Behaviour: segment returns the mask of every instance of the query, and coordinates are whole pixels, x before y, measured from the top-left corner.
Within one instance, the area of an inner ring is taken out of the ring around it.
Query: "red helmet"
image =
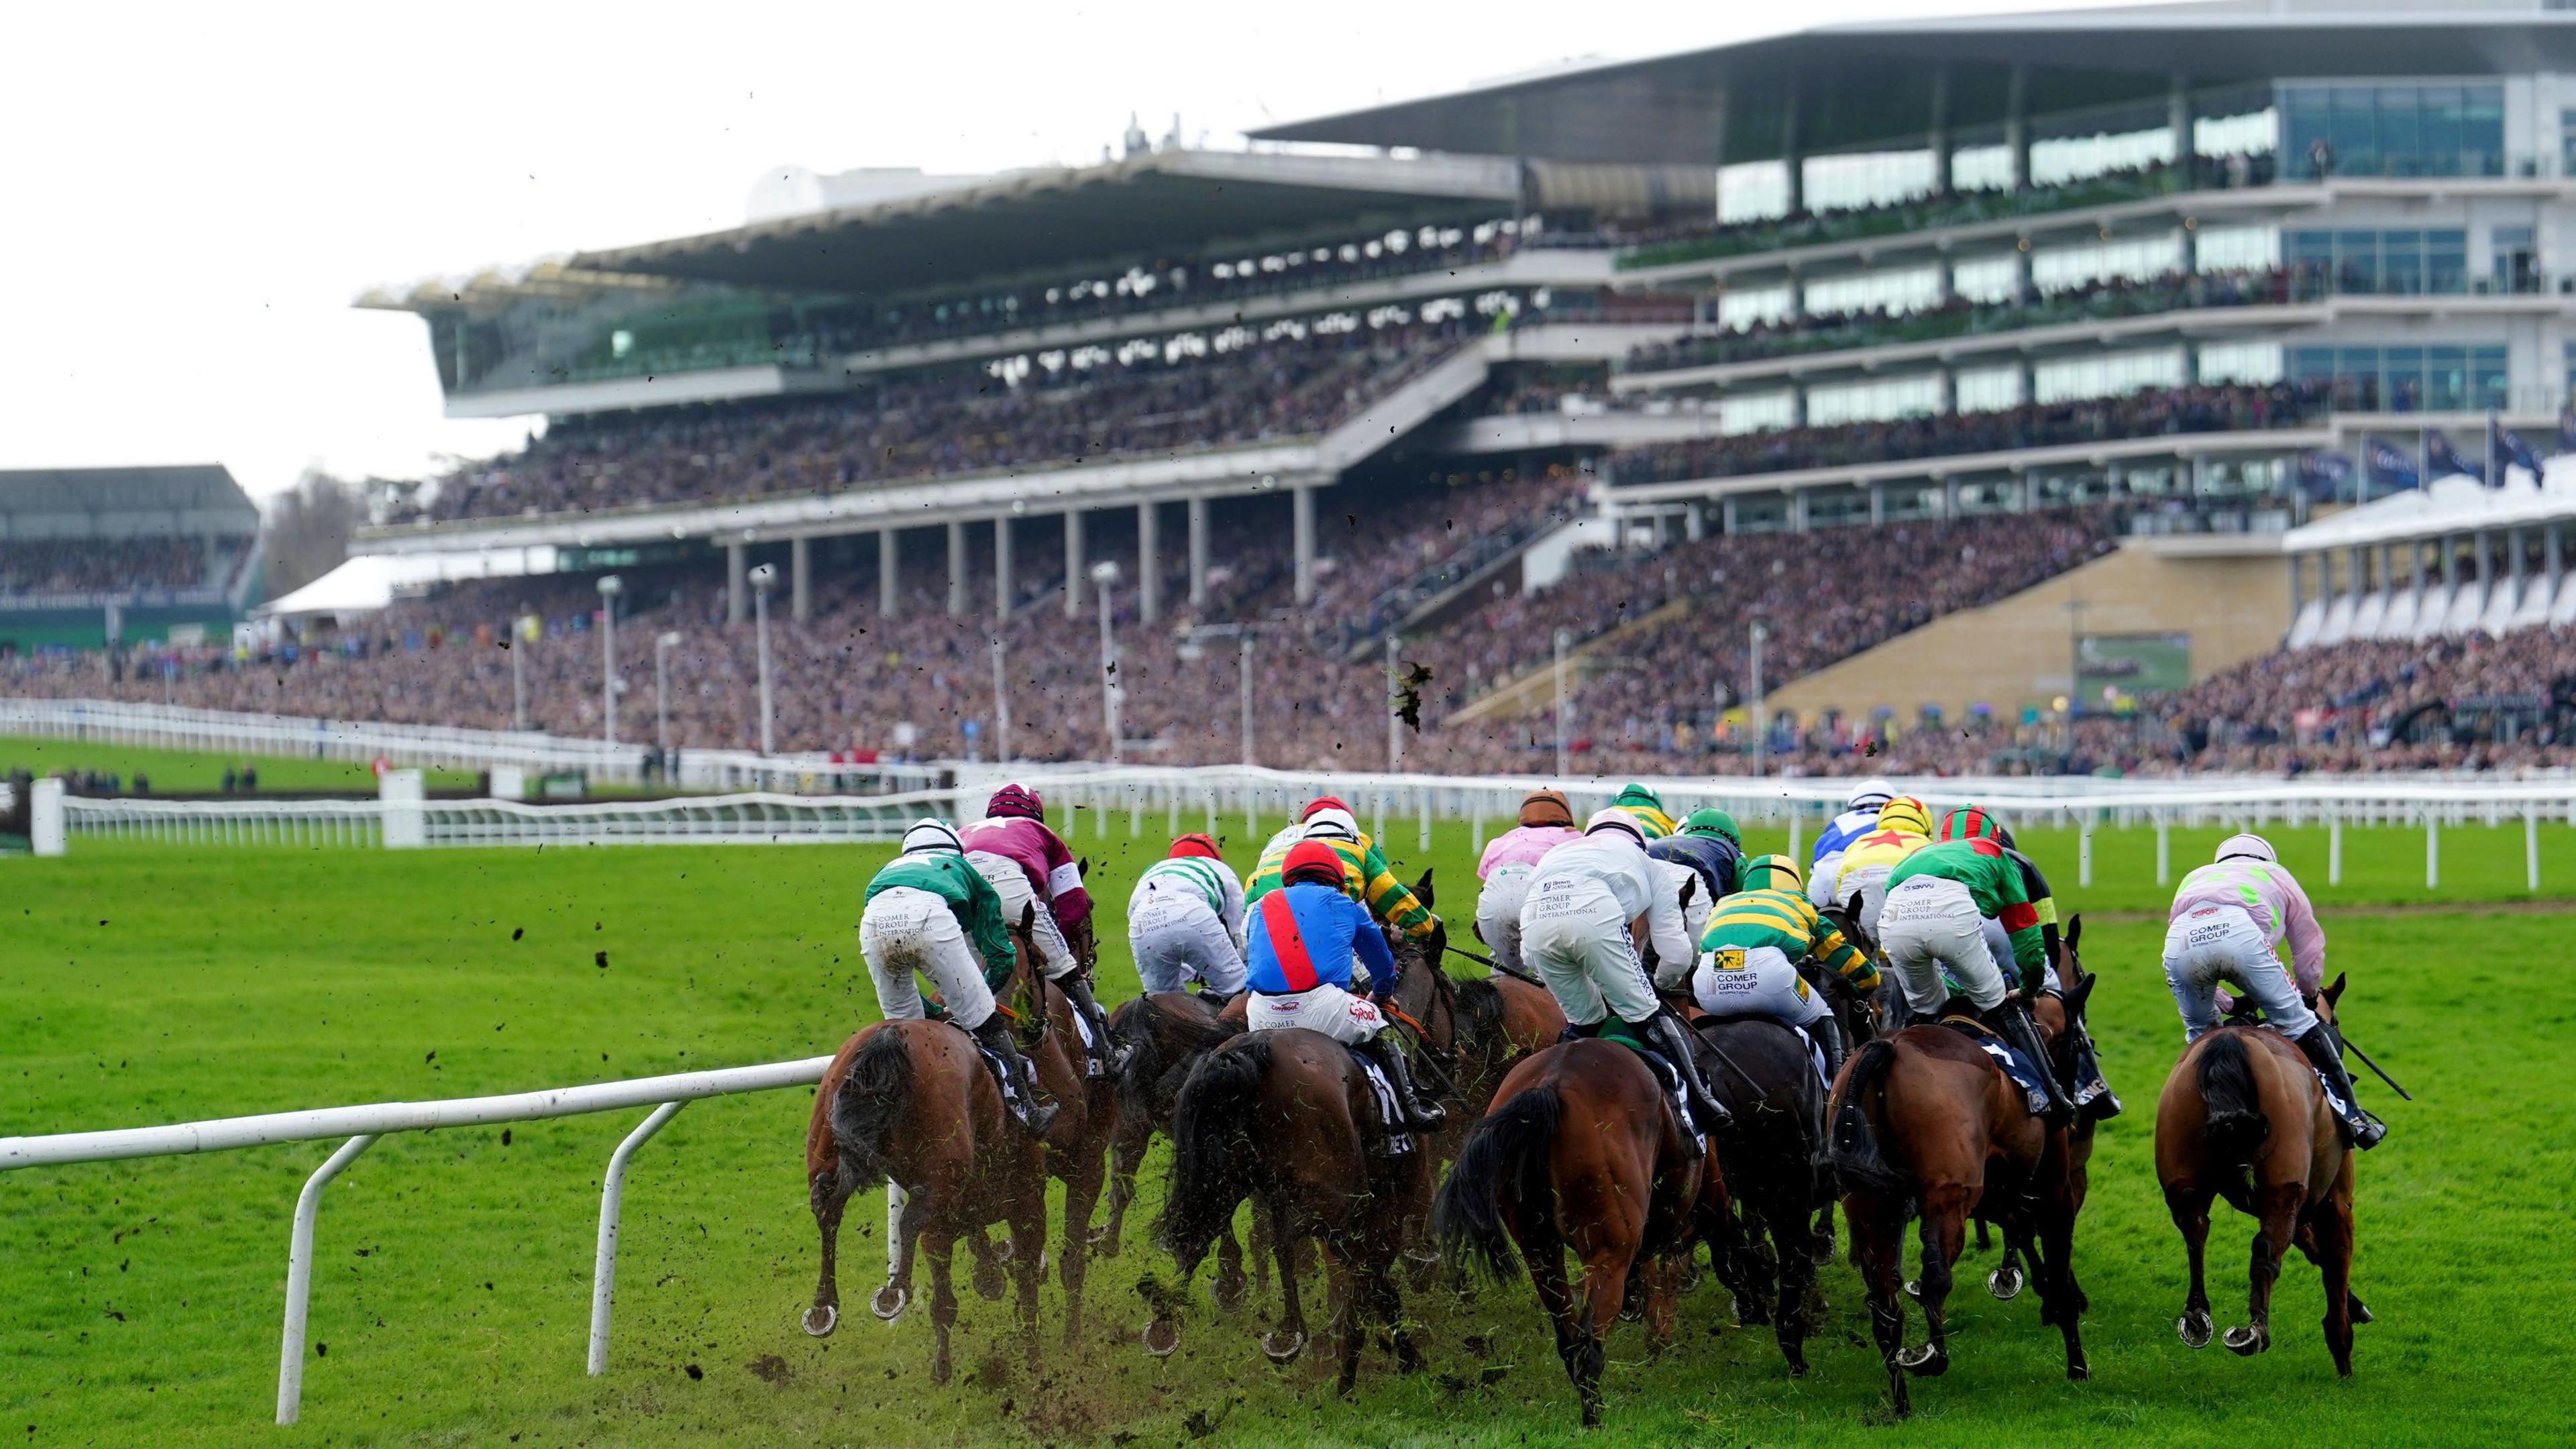
[[[1337,797],[1327,795],[1314,798],[1299,812],[1298,821],[1303,824],[1320,811],[1326,809],[1337,809],[1347,813],[1354,813],[1346,803]]]
[[[1044,816],[1042,799],[1037,792],[1017,783],[1010,783],[997,790],[988,802],[986,813],[989,818],[1023,818],[1043,822]]]
[[[1222,859],[1221,854],[1214,840],[1205,833],[1193,832],[1178,837],[1171,843],[1169,858],[1195,858]]]
[[[1318,841],[1303,841],[1291,848],[1285,859],[1282,876],[1283,885],[1307,881],[1328,885],[1337,890],[1342,888],[1345,879],[1343,858],[1328,845]]]

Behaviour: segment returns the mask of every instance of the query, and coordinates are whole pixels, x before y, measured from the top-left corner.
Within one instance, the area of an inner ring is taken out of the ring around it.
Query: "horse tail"
[[[2224,1170],[2246,1169],[2271,1130],[2269,1121],[2261,1108],[2259,1091],[2252,1075],[2251,1061],[2242,1040],[2230,1031],[2211,1037],[2201,1049],[2196,1068],[2197,1083],[2206,1109],[2204,1134],[2210,1166]]]
[[[1883,1093],[1887,1075],[1896,1058],[1895,1048],[1887,1039],[1873,1039],[1863,1044],[1852,1056],[1843,1103],[1835,1113],[1826,1149],[1827,1163],[1845,1189],[1887,1193],[1902,1191],[1902,1175],[1884,1157],[1875,1126],[1863,1100],[1874,1090]]]
[[[1545,1203],[1552,1192],[1548,1158],[1561,1124],[1563,1102],[1557,1085],[1550,1082],[1516,1095],[1473,1127],[1434,1202],[1433,1228],[1444,1251],[1453,1262],[1474,1261],[1498,1280],[1517,1274],[1520,1263],[1500,1212],[1507,1179],[1512,1199],[1526,1207]]]
[[[909,1109],[913,1091],[911,1058],[902,1035],[895,1030],[878,1030],[859,1050],[835,1093],[829,1118],[837,1149],[841,1189],[847,1195],[894,1176],[887,1151],[888,1139]]]
[[[1179,1081],[1166,1080],[1182,1072],[1192,1061],[1240,1031],[1220,1021],[1199,1021],[1185,1014],[1166,1010],[1148,996],[1133,999],[1110,1015],[1111,1038],[1128,1048],[1127,1062],[1116,1082],[1121,1132],[1141,1140],[1150,1133],[1157,1118],[1166,1118],[1174,1110]]]
[[[1272,1044],[1257,1033],[1245,1041],[1201,1058],[1179,1090],[1172,1133],[1174,1150],[1166,1208],[1158,1229],[1159,1238],[1182,1264],[1194,1267],[1215,1237],[1231,1223],[1236,1206],[1253,1190],[1254,1166],[1251,1132],[1262,1084],[1272,1066]]]

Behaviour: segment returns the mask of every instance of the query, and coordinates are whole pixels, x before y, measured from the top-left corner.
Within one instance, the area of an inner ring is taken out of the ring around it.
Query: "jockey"
[[[1379,1036],[1387,1024],[1377,1006],[1352,994],[1354,960],[1364,971],[1372,996],[1383,996],[1395,983],[1396,967],[1385,937],[1367,911],[1344,894],[1345,859],[1325,843],[1309,841],[1290,848],[1283,868],[1284,884],[1261,897],[1248,928],[1249,1030],[1260,1031],[1304,1027],[1368,1054],[1393,1085],[1409,1130],[1435,1131],[1446,1121],[1444,1109],[1418,1095],[1400,1046]]]
[[[1664,809],[1660,796],[1644,784],[1632,782],[1623,787],[1611,803],[1611,807],[1630,815],[1638,824],[1646,840],[1650,842],[1668,837],[1676,831],[1676,823]]]
[[[1846,905],[1856,893],[1862,898],[1857,920],[1865,937],[1874,939],[1885,899],[1887,878],[1898,863],[1917,850],[1932,843],[1930,814],[1921,801],[1912,797],[1896,796],[1878,810],[1876,829],[1851,839],[1837,861],[1834,880],[1826,893],[1834,906]]]
[[[1666,889],[1645,853],[1643,829],[1628,812],[1612,806],[1593,815],[1582,839],[1550,851],[1533,873],[1521,920],[1522,949],[1567,1016],[1569,1037],[1594,1036],[1614,1012],[1635,1039],[1652,1046],[1674,1063],[1687,1090],[1689,1108],[1699,1134],[1722,1130],[1732,1119],[1712,1097],[1698,1072],[1684,1027],[1660,1001],[1639,957],[1637,935],[1641,930],[1663,962],[1688,962],[1695,954],[1683,930],[1678,894]]]
[[[861,953],[868,965],[883,1018],[916,1021],[927,1014],[913,975],[929,976],[948,1018],[971,1034],[1005,1069],[1012,1113],[1029,1133],[1042,1138],[1060,1108],[1037,1104],[1035,1075],[996,1010],[991,983],[1009,978],[1017,958],[999,898],[987,878],[966,862],[958,834],[944,822],[926,818],[905,831],[900,854],[871,878],[858,931]]]
[[[1069,947],[1069,937],[1089,920],[1093,904],[1082,883],[1080,867],[1060,838],[1042,821],[1043,804],[1035,792],[1011,783],[991,796],[987,819],[967,825],[960,833],[968,861],[995,886],[1006,919],[1017,919],[1023,905],[1046,902],[1035,918],[1034,930],[1045,978],[1068,998],[1082,1014],[1088,1032],[1088,1075],[1117,1074],[1125,1053],[1110,1041],[1105,1014],[1093,997],[1081,963]]]
[[[1829,895],[1837,882],[1839,857],[1853,839],[1877,829],[1877,812],[1895,795],[1892,787],[1885,779],[1872,779],[1862,782],[1848,798],[1846,811],[1836,817],[1818,837],[1811,853],[1808,878],[1811,903],[1823,909],[1843,904]]]
[[[1799,962],[1812,959],[1866,989],[1875,983],[1875,971],[1866,958],[1801,893],[1794,863],[1784,856],[1765,856],[1752,863],[1763,878],[1780,884],[1742,891],[1721,901],[1699,938],[1700,954],[1690,980],[1693,998],[1702,1010],[1716,1016],[1761,1015],[1805,1032],[1817,1046],[1828,1087],[1841,1068],[1845,1048],[1835,1017],[1798,971]]]
[[[1472,929],[1493,953],[1495,962],[1509,972],[1521,969],[1519,929],[1520,911],[1532,870],[1550,849],[1581,837],[1574,827],[1570,804],[1560,790],[1542,789],[1531,792],[1521,803],[1516,826],[1485,845],[1477,870],[1481,885]]]
[[[2063,985],[2055,965],[2062,953],[2061,920],[2050,884],[2033,861],[2018,850],[2010,829],[1984,808],[1969,805],[1944,813],[1937,832],[1939,840],[1984,838],[1999,844],[2020,874],[2040,932],[2044,959],[2042,991],[2063,997]],[[2084,1112],[2095,1120],[2107,1120],[2125,1110],[2101,1073],[2096,1048],[2087,1029],[2074,1043],[2075,1094]],[[1999,961],[2011,951],[2002,925],[1991,919],[1984,924],[1990,950]]]
[[[1393,874],[1383,854],[1359,828],[1348,806],[1336,797],[1322,796],[1311,802],[1300,812],[1298,821],[1271,837],[1244,888],[1247,907],[1256,904],[1264,894],[1281,886],[1286,854],[1296,844],[1307,839],[1324,839],[1346,862],[1346,892],[1367,905],[1376,918],[1417,939],[1429,938],[1438,920]]]
[[[2384,1138],[2386,1126],[2361,1111],[2335,1035],[2311,1008],[2323,979],[2325,936],[2305,893],[2261,836],[2241,833],[2221,843],[2213,863],[2194,870],[2181,882],[2171,907],[2163,968],[2185,1024],[2187,1042],[2218,1025],[2214,996],[2220,980],[2236,986],[2261,1007],[2267,1024],[2296,1045],[2353,1112],[2344,1122],[2353,1143],[2366,1150]],[[2292,969],[2285,973],[2275,950],[2286,939],[2291,950]]]
[[[2025,1002],[2007,989],[2033,979],[2047,964],[2022,874],[1995,840],[1974,839],[1938,843],[1915,850],[1889,876],[1880,943],[1903,988],[1893,1003],[1924,1019],[1937,1014],[1951,993],[1944,974],[1975,1007],[1986,1024],[2031,1060],[2048,1097],[2047,1119],[2059,1126],[2072,1118],[2073,1106],[2049,1061]],[[1997,920],[2006,933],[2013,976],[2009,978],[1985,938],[1987,920]]]
[[[1202,833],[1190,833],[1173,840],[1168,857],[1149,866],[1139,878],[1128,904],[1128,934],[1141,983],[1147,993],[1181,991],[1189,979],[1199,980],[1202,995],[1219,1002],[1244,988],[1245,913],[1242,886],[1223,861],[1214,840]]]
[[[1703,821],[1701,830],[1693,831],[1686,823],[1675,834],[1649,843],[1647,851],[1668,883],[1690,882],[1693,886],[1683,907],[1685,934],[1695,942],[1719,898],[1736,891],[1742,855],[1739,841],[1719,832],[1716,822]],[[1725,831],[1733,830],[1733,821],[1719,810],[1693,812],[1692,821],[1709,815],[1721,818]]]

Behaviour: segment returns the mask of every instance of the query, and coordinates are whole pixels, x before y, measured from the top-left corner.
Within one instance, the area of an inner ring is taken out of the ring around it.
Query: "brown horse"
[[[1128,1053],[1117,1087],[1118,1119],[1109,1146],[1108,1220],[1090,1229],[1091,1249],[1102,1257],[1116,1257],[1121,1252],[1125,1212],[1136,1198],[1136,1181],[1154,1134],[1171,1135],[1180,1089],[1202,1056],[1245,1029],[1241,1019],[1228,1021],[1204,996],[1178,992],[1149,994],[1123,1003],[1111,1013],[1111,1032]],[[1241,1305],[1247,1288],[1243,1248],[1229,1223],[1219,1236],[1215,1295],[1220,1307],[1231,1310]]]
[[[1174,1153],[1161,1236],[1180,1269],[1182,1292],[1147,1290],[1156,1312],[1146,1337],[1149,1350],[1166,1355],[1179,1345],[1178,1308],[1192,1273],[1246,1198],[1254,1198],[1272,1218],[1283,1303],[1279,1325],[1261,1343],[1273,1363],[1294,1362],[1308,1341],[1295,1262],[1299,1243],[1312,1240],[1325,1252],[1339,1367],[1337,1388],[1347,1394],[1355,1383],[1366,1318],[1385,1331],[1402,1369],[1417,1369],[1421,1361],[1402,1318],[1395,1267],[1405,1221],[1420,1218],[1429,1193],[1429,1151],[1418,1143],[1401,1155],[1379,1150],[1380,1112],[1364,1072],[1350,1049],[1314,1031],[1292,1029],[1239,1035],[1203,1057],[1180,1092],[1173,1129]]]
[[[913,1258],[926,1249],[932,1269],[933,1382],[946,1382],[952,1370],[950,1332],[957,1315],[951,1268],[955,1244],[1000,1221],[1009,1227],[1024,1350],[1032,1372],[1039,1365],[1036,1332],[1045,1217],[1045,1148],[1011,1120],[1000,1091],[971,1037],[951,1023],[894,1019],[864,1028],[843,1045],[819,1085],[806,1143],[809,1202],[820,1232],[821,1258],[816,1294],[802,1321],[810,1336],[829,1336],[840,1321],[835,1254],[840,1221],[850,1196],[882,1181],[905,1194],[892,1271],[871,1305],[877,1316],[891,1323],[910,1305]],[[1012,930],[1015,951],[1014,982],[1024,986],[1034,978],[1033,912],[1026,911]],[[1055,1070],[1067,1071],[1059,1048]]]
[[[2296,1244],[2322,1271],[2326,1303],[2324,1334],[2339,1375],[2350,1376],[2354,1325],[2370,1317],[2352,1290],[2354,1157],[2315,1070],[2296,1047],[2271,1029],[2229,1024],[2206,1033],[2186,1049],[2163,1087],[2156,1119],[2156,1165],[2168,1208],[2188,1250],[2190,1284],[2177,1335],[2191,1348],[2206,1347],[2213,1333],[2204,1269],[2210,1202],[2217,1196],[2259,1221],[2251,1248],[2249,1322],[2225,1333],[2226,1346],[2242,1356],[2265,1352],[2270,1344],[2270,1298],[2287,1248]],[[2346,981],[2340,975],[2321,995],[2319,1015],[2329,1023]]]
[[[1556,1336],[1558,1353],[1577,1391],[1584,1425],[1600,1423],[1607,1334],[1632,1292],[1631,1275],[1637,1275],[1650,1342],[1659,1349],[1672,1340],[1697,1203],[1714,1167],[1703,1145],[1697,1152],[1656,1074],[1633,1052],[1614,1043],[1581,1039],[1540,1051],[1511,1069],[1438,1193],[1434,1229],[1454,1261],[1476,1260],[1498,1279],[1511,1276],[1523,1259]],[[1569,1289],[1564,1264],[1568,1246],[1582,1262],[1580,1302]]]
[[[2028,1112],[2025,1093],[1973,1041],[1947,1026],[1918,1025],[1865,1043],[1850,1057],[1830,1099],[1828,1157],[1837,1175],[1852,1238],[1852,1257],[1868,1287],[1874,1332],[1888,1376],[1890,1403],[1899,1415],[1910,1412],[1907,1375],[1936,1376],[1947,1370],[1946,1300],[1969,1220],[1982,1212],[2007,1225],[2007,1239],[2030,1243],[2044,1319],[2062,1330],[2069,1379],[2090,1377],[2078,1330],[2083,1306],[2070,1269],[2077,1202],[2066,1134]],[[1918,1293],[1928,1327],[1927,1344],[1915,1351],[1904,1348],[1902,1241],[1906,1221],[1919,1214],[1922,1255]]]

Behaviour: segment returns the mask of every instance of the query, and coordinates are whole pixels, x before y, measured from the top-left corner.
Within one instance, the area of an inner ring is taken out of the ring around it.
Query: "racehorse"
[[[1420,1142],[1397,1154],[1371,1141],[1385,1130],[1375,1095],[1355,1054],[1327,1036],[1300,1028],[1238,1035],[1202,1058],[1180,1091],[1173,1126],[1174,1153],[1161,1236],[1176,1261],[1183,1286],[1247,1196],[1270,1214],[1283,1303],[1279,1325],[1262,1339],[1263,1352],[1277,1365],[1295,1361],[1308,1341],[1295,1262],[1300,1243],[1312,1239],[1325,1253],[1339,1368],[1337,1389],[1347,1394],[1355,1384],[1366,1319],[1373,1319],[1387,1334],[1400,1367],[1410,1372],[1421,1359],[1403,1322],[1394,1268],[1406,1220],[1421,1218],[1429,1192],[1429,1151]],[[1179,1345],[1178,1294],[1149,1291],[1156,1315],[1146,1337],[1149,1351],[1166,1355]]]
[[[2024,1092],[1975,1042],[1948,1026],[1918,1025],[1865,1043],[1851,1055],[1830,1099],[1829,1155],[1852,1236],[1851,1255],[1869,1290],[1874,1334],[1887,1372],[1891,1405],[1899,1416],[1911,1412],[1907,1375],[1938,1376],[1948,1368],[1945,1304],[1969,1219],[1982,1211],[2006,1225],[2007,1240],[2029,1243],[2045,1321],[2060,1327],[2071,1381],[2090,1377],[2080,1338],[2081,1297],[2071,1273],[2072,1230],[2078,1205],[2066,1133],[2029,1112]],[[1929,1329],[1921,1349],[1904,1348],[1902,1237],[1907,1218],[1919,1215],[1922,1252],[1919,1296]],[[2069,995],[2066,1020],[2078,1024],[2087,981]],[[2023,985],[2025,1001],[2037,994],[2036,972]]]
[[[1735,1212],[1714,1201],[1702,1202],[1699,1220],[1719,1277],[1734,1295],[1738,1321],[1748,1327],[1770,1322],[1793,1377],[1807,1373],[1802,1342],[1816,1330],[1811,1311],[1816,1275],[1808,1219],[1817,1206],[1826,1088],[1819,1078],[1804,1034],[1767,1017],[1699,1017],[1691,1026],[1704,1080],[1734,1121],[1714,1138],[1720,1170]]]
[[[1180,1088],[1202,1056],[1245,1028],[1239,1018],[1229,1021],[1204,996],[1176,992],[1150,994],[1123,1003],[1110,1014],[1111,1034],[1128,1052],[1117,1086],[1118,1118],[1110,1143],[1109,1211],[1107,1221],[1090,1230],[1091,1249],[1103,1257],[1117,1257],[1122,1245],[1125,1212],[1136,1196],[1136,1179],[1155,1133],[1170,1136]],[[1244,1251],[1229,1223],[1218,1241],[1217,1302],[1228,1309],[1240,1305],[1245,1288]]]
[[[1616,1043],[1580,1039],[1537,1052],[1510,1070],[1437,1195],[1434,1229],[1453,1261],[1475,1260],[1499,1280],[1513,1275],[1523,1259],[1554,1331],[1559,1355],[1578,1394],[1583,1425],[1600,1424],[1606,1337],[1631,1293],[1634,1274],[1651,1344],[1660,1349],[1672,1340],[1696,1206],[1715,1166],[1688,1139],[1689,1130],[1656,1075],[1637,1054]],[[1582,1263],[1580,1302],[1569,1290],[1564,1261],[1569,1246]]]
[[[2350,1376],[2354,1324],[2369,1322],[2369,1312],[2352,1292],[2354,1157],[2313,1065],[2276,1031],[2249,1025],[2225,1025],[2206,1033],[2185,1050],[2163,1088],[2156,1119],[2156,1163],[2167,1206],[2188,1250],[2190,1285],[2177,1333],[2190,1348],[2206,1347],[2213,1333],[2204,1269],[2210,1202],[2217,1196],[2259,1221],[2251,1246],[2249,1322],[2224,1334],[2226,1345],[2241,1356],[2262,1353],[2270,1347],[2270,1299],[2286,1249],[2294,1244],[2321,1269],[2327,1308],[2322,1327],[2339,1375]],[[2346,981],[2340,974],[2321,994],[2317,1013],[2330,1027]]]
[[[998,1221],[1009,1227],[1024,1350],[1031,1371],[1037,1368],[1038,1285],[1045,1225],[1045,1148],[1011,1120],[998,1085],[968,1034],[943,1020],[888,1020],[865,1027],[844,1043],[818,1087],[806,1143],[809,1202],[820,1232],[820,1271],[814,1301],[802,1317],[807,1334],[828,1337],[840,1321],[835,1254],[840,1221],[850,1196],[882,1181],[906,1193],[891,1273],[871,1304],[876,1316],[891,1323],[910,1305],[913,1258],[926,1249],[932,1272],[933,1382],[946,1383],[952,1371],[950,1332],[957,1315],[951,1264],[956,1243]],[[1034,910],[1026,910],[1011,930],[1015,956],[1012,984],[1024,990],[1035,978]]]

